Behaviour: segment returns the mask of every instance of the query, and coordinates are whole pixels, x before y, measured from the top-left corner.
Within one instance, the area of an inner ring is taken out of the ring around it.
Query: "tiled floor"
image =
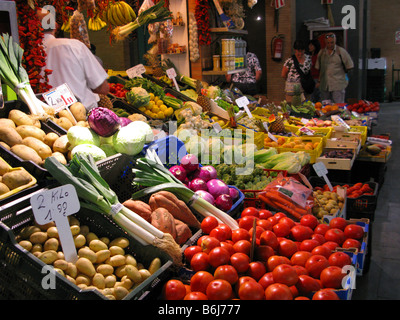
[[[371,225],[371,229],[370,258],[368,271],[361,276],[357,276],[356,281],[356,288],[353,292],[352,300],[395,300],[400,299],[400,167],[397,162],[400,155],[400,102],[394,102],[381,104],[381,109],[377,125],[373,127],[373,134],[390,133],[390,137],[392,141],[392,155],[387,165],[387,169],[384,182],[381,186],[379,193],[377,207],[375,213],[375,218]]]

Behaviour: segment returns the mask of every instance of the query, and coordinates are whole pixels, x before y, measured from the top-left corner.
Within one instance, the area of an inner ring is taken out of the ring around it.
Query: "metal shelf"
[[[207,70],[203,70],[202,73],[204,75],[220,75],[233,74],[243,72],[247,70],[244,68],[240,69],[238,69],[226,71],[221,71]]]
[[[210,32],[215,33],[223,33],[236,34],[240,34],[244,35],[249,33],[248,32],[247,30],[235,29],[229,29],[225,27],[221,27],[223,28],[210,28]]]

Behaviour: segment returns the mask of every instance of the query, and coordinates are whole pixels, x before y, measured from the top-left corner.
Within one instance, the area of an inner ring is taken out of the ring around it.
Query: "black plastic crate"
[[[30,196],[0,211],[0,299],[5,299],[66,300],[104,300],[108,299],[96,290],[83,290],[56,272],[56,280],[55,289],[43,289],[42,284],[43,275],[42,270],[46,265],[40,260],[17,244],[15,237],[26,226],[33,225],[34,217],[30,205]],[[162,265],[153,275],[144,281],[126,296],[124,300],[142,300],[152,297],[152,292],[156,290],[170,275],[171,268],[173,264],[171,257],[164,252],[154,246],[144,246],[137,241],[104,215],[82,208],[75,216],[82,225],[87,225],[91,231],[98,235],[114,239],[118,237],[126,237],[130,243],[125,252],[133,255],[141,263],[147,267],[155,257],[160,258]],[[36,192],[41,192],[43,189]]]

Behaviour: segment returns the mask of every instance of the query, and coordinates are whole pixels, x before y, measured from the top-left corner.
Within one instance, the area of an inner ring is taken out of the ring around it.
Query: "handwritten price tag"
[[[323,178],[331,191],[333,190],[333,187],[327,176],[328,172],[328,171],[324,163],[320,162],[315,162],[317,163],[313,164],[313,168],[318,176]]]
[[[173,68],[171,68],[166,70],[166,75],[167,73],[168,78],[172,80],[176,89],[176,90],[180,92],[180,89],[178,84],[176,80],[176,75],[177,77],[176,70]]]
[[[49,91],[42,94],[43,97],[46,102],[50,107],[54,108],[56,113],[65,108],[66,108],[76,102],[78,102],[76,98],[69,87],[66,83],[63,84]]]
[[[131,78],[131,79],[135,77],[142,77],[142,74],[145,73],[146,70],[143,64],[139,64],[131,68],[126,70],[126,72],[129,78]]]
[[[79,211],[80,205],[76,191],[73,185],[68,184],[63,186],[41,192],[31,197],[30,201],[35,218],[38,224],[43,225],[53,221],[55,222],[58,231],[59,237],[64,254],[67,261],[74,262],[77,260],[77,254],[73,238],[67,216],[75,213]]]
[[[244,109],[249,117],[249,118],[253,118],[253,116],[250,111],[248,107],[249,101],[246,95],[235,100],[236,103],[239,108],[244,108]]]

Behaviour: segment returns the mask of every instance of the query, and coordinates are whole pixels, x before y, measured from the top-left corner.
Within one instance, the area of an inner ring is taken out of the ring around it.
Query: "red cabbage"
[[[112,110],[102,107],[95,107],[89,111],[88,118],[87,116],[89,126],[94,132],[100,136],[107,137],[111,136],[119,130],[121,126],[119,118]]]
[[[204,190],[197,190],[195,193],[201,197],[203,199],[212,204],[214,204],[215,199],[214,198],[210,193]]]
[[[220,195],[225,194],[229,195],[229,188],[222,180],[218,179],[211,179],[211,180],[207,182],[208,193],[209,191],[213,197],[216,198]]]
[[[178,165],[173,165],[169,170],[176,178],[182,182],[184,182],[187,177],[185,169],[182,166]]]
[[[215,201],[215,206],[220,209],[224,211],[226,211],[230,210],[233,204],[232,198],[227,194],[222,194],[218,196]]]
[[[192,191],[196,192],[194,191],[202,190],[207,191],[207,183],[203,180],[199,178],[196,178],[189,182],[189,187]]]
[[[199,161],[196,155],[192,154],[188,154],[184,156],[183,156],[180,162],[183,167],[187,172],[188,173],[197,170],[199,167]]]
[[[132,122],[129,118],[125,117],[119,117],[120,123],[122,128],[123,127],[127,125]]]

